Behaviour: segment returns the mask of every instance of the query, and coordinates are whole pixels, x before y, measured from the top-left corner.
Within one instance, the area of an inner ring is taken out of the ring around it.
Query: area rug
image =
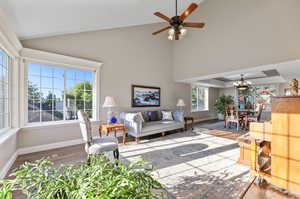
[[[153,165],[155,170],[153,173],[154,177],[164,185],[170,194],[169,198],[206,199],[238,199],[252,179],[249,174],[249,168],[235,163],[239,155],[239,146],[235,140],[214,136],[204,129],[198,129],[193,132],[180,132],[171,134],[166,136],[153,139],[144,140],[138,144],[133,144],[119,147],[122,161],[129,163],[133,161],[143,159]]]
[[[217,121],[215,122],[209,123],[205,123],[197,125],[198,127],[210,130],[217,130],[221,131],[230,132],[237,134],[244,134],[248,132],[248,131],[241,129],[237,130],[237,128],[232,126],[231,128],[225,128],[224,125],[224,121]]]
[[[242,135],[238,133],[227,132],[229,131],[213,130],[207,130],[205,131],[205,128],[203,131],[207,132],[207,134],[209,134],[214,136],[228,139],[235,140],[239,137]]]

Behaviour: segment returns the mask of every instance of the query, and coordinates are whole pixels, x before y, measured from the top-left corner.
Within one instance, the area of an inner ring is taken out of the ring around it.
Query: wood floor
[[[262,188],[253,183],[248,190],[245,195],[242,199],[299,199],[300,197],[300,196],[295,195],[278,190],[278,188],[275,188],[271,185],[268,186],[264,188]]]
[[[30,162],[44,158],[49,158],[54,164],[54,166],[58,166],[62,164],[75,164],[86,160],[87,156],[84,150],[84,144],[72,146],[56,149],[46,151],[23,155],[19,156],[13,165],[9,173],[10,173],[16,168],[25,162]],[[278,191],[274,191],[272,188],[263,189],[259,187],[254,184],[252,184],[249,189],[244,195],[243,199],[300,199],[300,197],[292,196],[283,193]],[[26,199],[26,197],[17,191],[14,195],[14,199]],[[135,144],[132,137],[130,138],[128,144]],[[159,134],[154,136],[156,137],[161,135]],[[201,127],[201,124],[196,125]]]

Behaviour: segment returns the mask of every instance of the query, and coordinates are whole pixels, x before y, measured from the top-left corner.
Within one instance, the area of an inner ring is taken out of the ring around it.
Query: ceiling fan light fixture
[[[169,35],[168,38],[170,40],[174,40],[174,35]]]
[[[180,31],[181,35],[184,36],[187,34],[187,29],[183,28],[181,28]]]
[[[171,40],[177,40],[182,39],[184,35],[185,36],[187,32],[186,28],[203,28],[205,24],[204,23],[190,22],[185,22],[185,19],[187,19],[191,13],[195,11],[198,6],[196,3],[191,3],[189,7],[180,15],[178,15],[177,2],[179,0],[175,0],[175,5],[176,3],[175,10],[175,16],[171,17],[170,18],[163,14],[159,12],[155,12],[154,15],[160,18],[169,23],[169,26],[168,26],[157,31],[152,33],[152,35],[156,35],[167,30],[168,30],[168,38]]]
[[[174,28],[170,28],[168,32],[170,36],[171,35],[174,35],[175,33],[175,32]]]

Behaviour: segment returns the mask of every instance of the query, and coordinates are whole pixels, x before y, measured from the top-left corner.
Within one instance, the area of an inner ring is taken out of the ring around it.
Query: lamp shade
[[[182,107],[186,106],[183,99],[179,99],[177,103],[178,108],[179,107]]]
[[[116,105],[116,103],[113,97],[109,96],[106,96],[105,99],[104,103],[102,107],[105,108],[115,107]]]

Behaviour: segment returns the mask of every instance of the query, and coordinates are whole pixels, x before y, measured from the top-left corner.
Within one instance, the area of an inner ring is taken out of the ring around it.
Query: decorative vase
[[[297,79],[293,79],[290,83],[290,88],[291,96],[298,96],[299,84]]]
[[[223,121],[224,119],[224,114],[219,113],[217,114],[218,120]]]

